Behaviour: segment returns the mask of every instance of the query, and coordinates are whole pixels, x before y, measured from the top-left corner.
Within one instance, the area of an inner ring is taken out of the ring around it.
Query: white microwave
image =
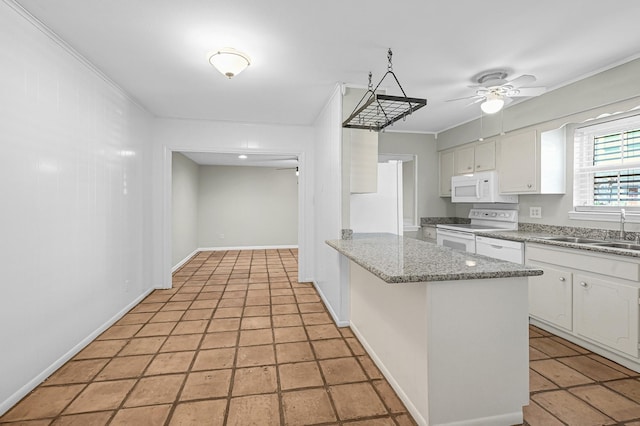
[[[455,203],[518,203],[518,195],[504,195],[499,193],[498,179],[498,175],[496,171],[489,171],[485,172],[478,172],[470,175],[452,176],[452,194],[451,201]]]

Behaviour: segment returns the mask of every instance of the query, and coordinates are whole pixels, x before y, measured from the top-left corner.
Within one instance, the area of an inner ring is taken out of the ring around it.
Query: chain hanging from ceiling
[[[401,119],[406,120],[406,117],[427,104],[427,100],[419,98],[411,98],[407,96],[398,79],[393,71],[392,60],[392,50],[388,49],[388,70],[374,89],[372,83],[372,72],[368,74],[369,81],[367,90],[354,109],[352,113],[343,123],[343,128],[348,128],[367,129],[373,131],[379,131]],[[395,96],[375,93],[388,75],[392,75],[403,96]]]

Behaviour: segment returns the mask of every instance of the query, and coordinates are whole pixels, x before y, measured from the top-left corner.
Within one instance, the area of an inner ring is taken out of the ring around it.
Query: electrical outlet
[[[530,218],[542,218],[542,208],[540,207],[530,207],[530,215],[529,213]]]

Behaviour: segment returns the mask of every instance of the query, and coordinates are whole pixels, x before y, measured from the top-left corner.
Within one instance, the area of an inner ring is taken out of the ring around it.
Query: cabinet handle
[[[527,184],[527,187],[530,188],[532,187],[532,184]]]
[[[482,166],[480,165],[476,165],[476,168],[480,168]]]
[[[580,282],[580,286],[581,286],[585,288],[589,287],[588,286],[588,284],[586,282],[582,281]]]
[[[566,278],[565,277],[561,277],[558,279],[562,282],[565,282],[566,280]]]

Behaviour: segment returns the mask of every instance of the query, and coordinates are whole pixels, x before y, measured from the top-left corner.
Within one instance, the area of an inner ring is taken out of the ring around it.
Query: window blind
[[[640,206],[640,114],[630,117],[609,121],[576,129],[574,136],[574,206],[576,210],[607,207],[615,207]]]

